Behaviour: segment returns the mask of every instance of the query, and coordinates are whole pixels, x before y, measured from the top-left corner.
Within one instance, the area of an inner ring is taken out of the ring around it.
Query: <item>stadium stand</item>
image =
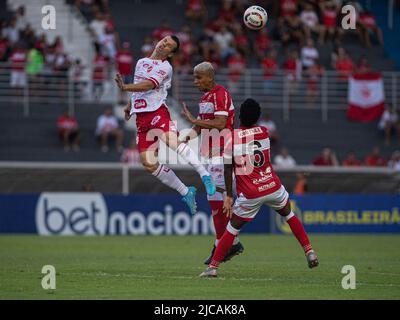
[[[78,58],[86,68],[86,80],[89,84],[83,96],[75,92],[61,96],[52,104],[48,104],[44,96],[42,100],[30,92],[26,97],[26,90],[10,94],[6,86],[9,80],[5,70],[1,81],[0,107],[2,111],[0,146],[0,161],[75,161],[118,162],[121,156],[116,152],[100,153],[98,143],[93,136],[96,119],[106,106],[114,106],[115,113],[120,116],[122,110],[118,104],[118,94],[113,82],[113,65],[108,65],[106,83],[110,91],[104,93],[109,100],[94,101],[90,89],[90,74],[96,46],[88,28],[97,11],[104,13],[116,32],[116,45],[129,40],[135,61],[141,57],[142,45],[166,19],[173,31],[177,32],[187,25],[191,27],[191,40],[193,44],[199,43],[204,29],[201,21],[192,22],[184,16],[187,1],[164,2],[160,0],[108,2],[96,1],[82,10],[82,15],[76,12],[76,2],[56,0],[46,1],[37,0],[35,4],[47,3],[54,4],[61,13],[59,17],[63,24],[58,34],[64,43],[70,62]],[[384,145],[384,140],[376,128],[378,120],[367,123],[352,123],[346,118],[347,100],[347,83],[338,83],[332,70],[332,55],[335,50],[334,42],[328,41],[322,46],[315,41],[320,63],[325,71],[328,91],[320,84],[326,95],[318,93],[314,103],[310,105],[303,82],[295,94],[287,94],[282,70],[287,54],[275,32],[278,20],[277,1],[265,3],[265,7],[271,13],[267,29],[272,47],[277,50],[277,61],[279,68],[275,89],[270,95],[262,91],[263,79],[259,60],[251,49],[246,62],[249,69],[243,73],[237,85],[237,92],[232,92],[236,107],[249,95],[260,100],[265,112],[269,113],[279,129],[280,141],[272,151],[275,156],[284,145],[299,164],[309,164],[322,149],[328,147],[334,150],[341,164],[350,151],[354,151],[361,160],[369,153],[373,146],[379,146],[387,160],[400,147],[396,141],[389,146]],[[390,72],[396,69],[394,51],[390,49],[395,40],[390,35],[386,38],[386,26],[382,22],[383,9],[375,4],[371,6],[385,35],[385,47],[381,47],[375,40],[371,48],[364,48],[355,32],[344,33],[341,44],[355,64],[364,55],[375,71],[387,71],[384,76],[386,100],[399,102],[398,75]],[[176,73],[171,95],[176,99],[175,118],[179,117],[179,101],[187,101],[193,114],[197,113],[196,102],[201,95],[192,85],[191,74],[186,74],[202,57],[194,49],[189,61],[182,63],[188,70],[176,64]],[[55,134],[57,117],[67,108],[72,110],[79,123],[82,143],[80,152],[64,152]],[[204,1],[210,22],[216,21],[223,1]],[[38,15],[26,9],[26,18],[40,35]],[[125,126],[124,147],[128,146],[134,135],[133,122]],[[229,77],[222,65],[218,70],[218,81],[229,86]],[[7,9],[7,1],[1,0],[2,18],[8,20],[14,15]],[[15,10],[24,1],[8,1],[10,10]],[[250,43],[255,42],[256,32],[244,31]],[[301,49],[298,45],[291,43],[287,52]],[[53,40],[56,35],[48,31],[48,40]],[[365,7],[369,4],[365,1],[359,1]],[[395,10],[395,18],[400,13]]]

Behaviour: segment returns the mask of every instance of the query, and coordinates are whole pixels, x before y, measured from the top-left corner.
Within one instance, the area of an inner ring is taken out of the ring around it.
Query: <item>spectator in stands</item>
[[[15,15],[16,23],[16,27],[18,31],[23,30],[27,27],[28,23],[25,13],[25,6],[22,5],[17,8]]]
[[[15,17],[13,18],[11,18],[11,19],[2,30],[2,34],[9,42],[12,46],[16,44],[19,40],[20,38],[19,31],[16,26],[16,21]]]
[[[315,48],[313,40],[311,38],[307,38],[305,46],[302,47],[301,52],[301,57],[302,65],[304,69],[307,69],[315,65],[316,62],[319,58],[319,53],[317,49]]]
[[[376,19],[372,12],[368,10],[362,11],[359,17],[359,22],[362,27],[362,33],[365,45],[368,47],[371,47],[371,43],[370,36],[371,33],[374,33],[378,40],[380,45],[382,46],[384,45],[382,31],[378,26],[376,22]]]
[[[275,30],[276,37],[279,39],[286,55],[289,43],[293,42],[300,46],[303,46],[304,40],[304,36],[302,30],[302,24],[300,18],[297,16],[293,16],[290,20],[286,20],[282,18],[279,19]]]
[[[348,153],[346,157],[342,163],[342,166],[347,167],[357,167],[361,166],[361,161],[359,161],[356,157],[355,153],[352,151]]]
[[[26,50],[21,47],[20,45],[16,44],[14,50],[11,54],[10,58],[11,64],[11,69],[10,86],[13,87],[24,88],[27,84],[27,78],[25,68],[27,60],[27,54]]]
[[[314,65],[311,66],[305,71],[307,79],[307,101],[313,105],[316,99],[316,98],[320,91],[320,86],[321,78],[324,72],[324,69],[322,65],[317,61]]]
[[[42,33],[36,40],[35,43],[35,47],[43,52],[47,49],[49,45],[48,43],[46,34]]]
[[[192,33],[189,26],[185,25],[181,28],[181,29],[176,35],[179,39],[180,41],[180,45],[179,52],[183,55],[185,60],[190,60],[195,49],[194,46],[191,35]]]
[[[364,163],[366,166],[375,167],[379,167],[386,166],[387,162],[380,152],[380,148],[376,146],[372,149],[372,153],[368,155],[365,159]]]
[[[257,32],[256,38],[254,42],[254,47],[253,49],[256,55],[259,59],[263,58],[267,49],[271,47],[271,40],[268,35],[267,28],[262,28],[261,30]]]
[[[160,41],[162,39],[167,36],[170,36],[174,34],[174,32],[170,26],[170,24],[168,20],[164,20],[161,25],[161,26],[156,29],[153,33],[153,37],[155,38],[156,42]]]
[[[298,0],[280,0],[280,17],[284,19],[285,20],[289,20],[294,17],[296,16],[298,8]]]
[[[321,30],[320,42],[322,45],[325,41],[327,36],[331,38],[335,44],[339,44],[339,30],[337,26],[337,18],[340,7],[336,5],[333,1],[320,1],[319,3],[321,15],[323,24]]]
[[[339,163],[335,154],[330,148],[324,148],[321,155],[317,156],[313,161],[313,165],[318,166],[339,166]]]
[[[98,41],[100,45],[100,49],[102,54],[102,56],[107,57],[109,61],[114,61],[117,53],[117,48],[118,42],[117,35],[111,28],[107,27],[106,27],[104,32],[100,37],[99,35]]]
[[[76,94],[75,99],[80,100],[82,96],[84,88],[86,84],[82,77],[84,70],[86,67],[82,64],[80,59],[76,59],[71,65],[71,77],[74,84],[74,91]]]
[[[64,151],[68,152],[71,148],[76,152],[78,152],[80,148],[80,136],[78,128],[78,124],[76,118],[69,115],[69,111],[65,111],[64,114],[59,117],[57,121],[57,126],[59,139],[63,142]]]
[[[52,45],[51,45],[55,50],[55,51],[57,54],[66,52],[65,51],[64,49],[64,45],[61,37],[59,36],[57,36],[54,41]]]
[[[240,52],[245,58],[246,60],[249,56],[250,52],[249,41],[246,35],[243,30],[242,26],[240,24],[236,24],[234,30],[234,42],[236,51]]]
[[[119,124],[117,118],[115,117],[111,108],[107,108],[103,114],[98,117],[96,128],[96,135],[99,139],[100,137],[101,149],[102,152],[108,152],[109,148],[108,145],[108,141],[109,137],[115,138],[117,152],[122,152],[123,150],[122,144],[123,140],[123,131],[119,128]]]
[[[290,155],[288,149],[284,147],[284,148],[281,149],[279,154],[275,156],[274,161],[274,165],[278,168],[292,168],[296,166],[296,162],[294,158]]]
[[[222,3],[222,7],[218,13],[218,19],[220,19],[225,22],[226,25],[232,24],[233,23],[235,19],[235,14],[232,5],[232,1],[230,0],[223,0]]]
[[[289,56],[289,57],[284,63],[283,68],[285,72],[289,87],[289,93],[292,94],[296,92],[297,90],[298,84],[301,79],[302,64],[301,63],[300,59],[299,59],[297,51],[292,51]]]
[[[273,145],[279,142],[280,139],[276,124],[275,123],[271,118],[269,114],[265,114],[261,120],[259,121],[259,125],[262,126],[266,127],[268,130],[269,135],[271,143],[271,145]]]
[[[93,65],[93,72],[92,76],[93,84],[93,93],[94,97],[96,100],[100,100],[103,94],[104,88],[104,84],[107,78],[108,63],[109,63],[108,59],[100,54],[97,54],[94,60]]]
[[[124,41],[121,48],[118,52],[116,56],[116,61],[118,73],[121,74],[124,80],[124,83],[132,83],[133,79],[132,77],[133,73],[133,69],[134,61],[132,53],[130,51],[130,43],[126,41]],[[120,103],[123,104],[124,102],[124,95],[126,95],[127,94],[121,91],[120,92],[120,97],[119,95]]]
[[[384,134],[385,138],[385,143],[386,145],[390,145],[392,135],[397,132],[398,142],[400,142],[400,119],[396,110],[397,109],[390,104],[386,106],[385,110],[382,115],[378,124],[378,130],[382,132]]]
[[[240,79],[246,68],[246,62],[244,57],[238,52],[235,53],[229,57],[227,64],[228,68],[228,86],[230,93],[234,93],[238,91],[239,83]]]
[[[138,152],[137,146],[134,140],[133,140],[130,146],[124,149],[123,152],[121,156],[121,162],[126,164],[133,165],[137,165],[141,164],[139,150]]]
[[[195,22],[199,21],[204,25],[206,25],[208,16],[207,9],[204,3],[204,0],[189,0],[186,9],[185,14],[186,18],[193,22]]]
[[[311,3],[305,3],[304,8],[300,15],[300,20],[301,20],[306,38],[310,38],[312,37],[312,33],[316,34],[321,37],[320,38],[320,43],[322,40],[321,36],[322,34],[322,26],[320,25],[318,16]]]
[[[361,56],[356,68],[356,73],[361,74],[363,74],[370,73],[372,70],[371,64],[369,62],[366,56],[364,55],[362,56]]]
[[[198,40],[199,51],[202,56],[204,61],[209,61],[211,55],[214,51],[214,53],[218,51],[218,47],[216,43],[214,41],[214,33],[211,29],[207,28],[204,28]]]
[[[233,55],[235,51],[233,47],[233,42],[234,38],[232,33],[228,30],[226,26],[222,26],[220,31],[216,32],[214,35],[214,41],[216,42],[220,56],[221,60],[225,63],[231,55]]]
[[[338,79],[341,81],[347,81],[349,76],[351,76],[354,71],[355,67],[352,60],[343,48],[339,48],[338,51],[338,55],[334,64],[334,69],[337,71],[338,75]]]
[[[1,33],[0,36],[0,62],[4,62],[8,61],[11,51],[12,50],[10,45],[7,39]]]
[[[296,174],[296,179],[294,188],[293,193],[296,195],[302,195],[308,192],[308,184],[305,173],[299,172],[297,173]]]
[[[96,48],[96,52],[100,50],[100,38],[105,32],[106,23],[103,15],[101,12],[97,12],[95,17],[91,22],[89,26],[89,28],[93,36]]]
[[[263,70],[264,85],[263,86],[265,95],[266,94],[271,93],[274,91],[276,82],[277,81],[276,76],[278,68],[277,56],[277,52],[275,49],[271,49],[268,53],[267,56],[264,57],[261,62],[261,66]]]
[[[44,64],[44,58],[41,52],[41,51],[34,47],[31,47],[28,53],[27,57],[26,72],[30,78],[35,78],[42,72]]]
[[[388,167],[393,169],[397,171],[400,171],[400,152],[399,150],[395,150],[397,151],[394,151],[389,162],[388,163]]]

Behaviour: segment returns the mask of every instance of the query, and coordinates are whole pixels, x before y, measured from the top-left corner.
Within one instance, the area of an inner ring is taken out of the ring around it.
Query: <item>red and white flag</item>
[[[379,118],[382,114],[384,110],[384,102],[385,98],[384,93],[383,81],[381,73],[369,73],[365,74],[355,74],[349,78],[348,97],[349,109],[348,107],[347,115],[350,120],[365,122],[372,121]]]

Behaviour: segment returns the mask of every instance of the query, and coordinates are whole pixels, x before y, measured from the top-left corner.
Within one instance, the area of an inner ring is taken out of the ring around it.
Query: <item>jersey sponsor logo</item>
[[[239,138],[241,138],[249,136],[254,136],[254,135],[262,133],[262,129],[259,127],[254,127],[256,128],[252,128],[240,131],[238,134]]]
[[[263,175],[265,174],[262,172],[260,172],[261,176],[261,178],[253,179],[252,181],[253,185],[254,183],[255,185],[264,183],[269,180],[273,179],[273,178],[272,174]]]
[[[199,113],[202,114],[213,114],[214,112],[214,104],[211,102],[203,102],[199,103],[199,109],[200,109]]]
[[[158,70],[156,73],[162,77],[164,77],[168,74],[163,70]]]
[[[151,122],[151,125],[155,125],[161,118],[162,117],[158,115],[154,117]]]
[[[276,186],[276,182],[274,181],[271,182],[271,183],[263,185],[264,186],[260,186],[258,189],[260,193],[261,192],[272,188]]]
[[[135,100],[134,107],[136,109],[142,109],[147,107],[147,103],[146,100],[142,99],[137,99],[139,100]]]

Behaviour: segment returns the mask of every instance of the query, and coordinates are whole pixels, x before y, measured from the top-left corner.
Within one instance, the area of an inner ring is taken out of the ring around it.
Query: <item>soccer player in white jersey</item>
[[[185,143],[178,141],[178,132],[170,117],[168,109],[166,105],[167,91],[171,86],[171,81],[173,72],[172,67],[168,60],[179,48],[179,39],[174,35],[165,37],[158,42],[150,57],[139,60],[136,65],[133,84],[124,84],[121,75],[117,74],[115,79],[120,89],[124,91],[132,92],[132,96],[124,111],[126,120],[129,120],[132,115],[136,113],[137,136],[141,162],[145,168],[163,183],[179,192],[183,196],[182,200],[188,205],[192,214],[196,213],[197,208],[195,199],[196,187],[186,187],[170,168],[158,162],[158,156],[159,138],[184,159],[200,174],[208,195],[215,194],[216,188],[211,176],[201,163],[198,157]]]
[[[199,101],[199,112],[197,118],[194,118],[184,103],[182,113],[189,122],[193,125],[192,132],[189,133],[186,141],[194,138],[203,132],[201,142],[203,154],[208,160],[208,164],[207,169],[211,174],[217,190],[215,194],[207,197],[211,208],[216,237],[213,248],[210,255],[204,262],[207,266],[211,261],[213,255],[220,239],[224,233],[229,219],[223,212],[225,186],[224,177],[223,151],[225,142],[223,137],[225,132],[229,139],[234,128],[234,122],[235,110],[230,93],[222,86],[215,83],[215,71],[211,63],[207,62],[202,62],[194,67],[194,84],[203,94]],[[243,252],[244,248],[240,242],[238,237],[236,237],[233,244],[224,261],[228,261],[234,256]]]
[[[240,127],[234,131],[231,147],[231,154],[224,153],[224,157],[231,160],[224,165],[226,196],[224,204],[224,210],[230,219],[225,231],[217,246],[208,268],[199,276],[204,277],[216,277],[218,268],[232,245],[235,238],[243,226],[254,219],[263,204],[273,209],[284,218],[303,249],[310,268],[317,267],[319,263],[316,255],[311,245],[302,223],[296,216],[291,207],[288,194],[272,167],[270,156],[270,144],[268,131],[266,127],[257,125],[261,112],[260,106],[254,99],[247,99],[240,107]],[[237,198],[233,206],[232,183],[232,172],[235,172]]]

